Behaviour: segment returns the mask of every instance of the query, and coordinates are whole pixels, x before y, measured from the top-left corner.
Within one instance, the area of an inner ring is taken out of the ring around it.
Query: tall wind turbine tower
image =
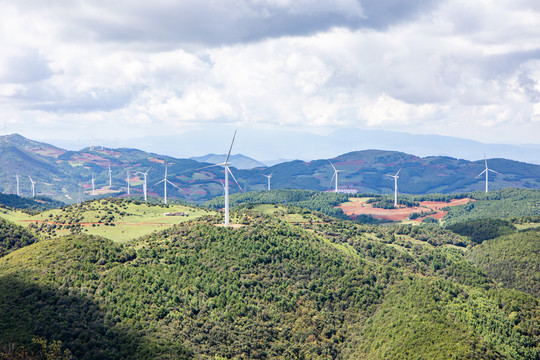
[[[128,168],[127,170],[127,174],[126,178],[127,186],[127,194],[130,195],[130,173]]]
[[[166,206],[167,202],[167,183],[168,183],[180,190],[180,188],[171,182],[167,179],[167,163],[165,166],[165,172],[164,179],[155,184],[154,186],[160,184],[162,181],[164,184],[164,203]]]
[[[264,176],[268,179],[267,190],[271,190],[271,178],[273,174],[273,172],[268,175],[262,174]]]
[[[19,175],[15,175],[16,179],[16,192],[17,196],[20,196],[19,185],[19,180],[20,176]]]
[[[502,175],[502,174],[498,172],[488,168],[486,155],[484,154],[485,163],[485,167],[484,171],[477,175],[475,179],[481,176],[481,175],[485,173],[485,191],[487,194],[489,189],[488,186],[488,177],[489,171],[490,171],[497,174]]]
[[[29,178],[31,183],[32,193],[32,197],[35,197],[35,187],[36,181],[35,183],[29,175]]]
[[[94,196],[96,195],[95,190],[95,181],[94,174],[92,174],[92,180],[91,178],[92,188],[92,194],[90,194]]]
[[[397,180],[399,177],[398,175],[401,170],[401,167],[395,175],[385,175],[394,178],[394,205],[396,208],[398,204],[397,199],[398,188],[397,184]]]
[[[144,179],[143,186],[144,200],[146,203],[147,199],[147,176],[150,169],[150,168],[145,172],[136,172],[143,175]]]
[[[243,191],[240,185],[229,168],[230,162],[228,161],[230,157],[236,134],[236,130],[235,130],[229,151],[225,160],[225,162],[213,165],[207,166],[196,170],[200,170],[206,168],[217,166],[223,166],[225,174],[225,181],[223,186],[225,195],[225,218],[224,225],[227,226],[229,225],[229,180],[228,175],[230,174],[233,178],[240,190]]]
[[[113,187],[112,186],[112,174],[110,164],[108,165],[109,179],[109,188]]]
[[[334,192],[338,193],[338,173],[345,170],[337,170],[334,166],[330,160],[328,160],[332,167],[334,171],[334,173],[331,180],[331,182],[334,178],[335,176],[335,188]]]

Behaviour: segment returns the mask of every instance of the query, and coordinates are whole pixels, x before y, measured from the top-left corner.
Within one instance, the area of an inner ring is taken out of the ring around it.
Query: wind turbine
[[[94,174],[92,174],[92,180],[91,178],[92,188],[92,194],[90,194],[94,196],[96,195],[95,190],[95,181]]]
[[[489,171],[490,171],[497,174],[502,175],[502,174],[498,172],[488,168],[486,155],[484,153],[485,165],[485,170],[475,177],[475,179],[479,177],[483,174],[485,173],[485,178],[486,176],[485,183],[485,192],[488,193],[488,177]]]
[[[269,190],[271,190],[271,178],[274,172],[270,173],[269,175],[261,174],[264,176],[268,179],[268,183],[267,188]]]
[[[334,175],[332,176],[331,183],[335,176],[335,191],[337,194],[338,190],[338,173],[346,170],[337,170],[334,166],[330,160],[328,160],[332,167],[334,171]]]
[[[225,162],[217,164],[203,167],[195,170],[200,170],[206,168],[217,166],[224,166],[225,178],[224,186],[225,198],[225,216],[224,225],[227,226],[229,225],[229,180],[228,175],[230,174],[233,178],[240,190],[243,191],[240,185],[234,176],[229,167],[230,163],[228,161],[231,153],[235,138],[236,134],[236,130],[235,130],[229,151],[225,160]]]
[[[398,204],[397,201],[397,192],[398,194],[397,180],[399,177],[398,175],[401,170],[401,167],[395,175],[385,175],[394,178],[394,184],[395,182],[394,191],[394,205],[396,208]]]
[[[164,184],[164,203],[166,206],[167,202],[167,183],[168,183],[180,190],[180,188],[167,179],[167,163],[165,166],[165,172],[164,179],[155,184],[154,185],[154,186],[160,184],[162,181]]]
[[[127,175],[126,179],[127,185],[127,194],[130,195],[130,173],[128,168],[127,170]]]
[[[19,175],[15,175],[16,179],[16,190],[17,196],[20,196],[19,185],[19,180],[20,176]]]
[[[108,165],[109,177],[109,188],[113,187],[112,186],[112,176],[110,164]]]
[[[35,183],[29,175],[30,183],[31,181],[32,193],[32,197],[35,197],[35,187],[36,181]]]
[[[137,173],[142,174],[144,177],[143,190],[145,203],[147,200],[147,178],[148,172],[150,169],[150,168],[145,172],[141,172],[137,171]]]

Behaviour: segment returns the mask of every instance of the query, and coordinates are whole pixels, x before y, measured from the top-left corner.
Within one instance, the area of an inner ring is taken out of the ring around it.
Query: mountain
[[[223,167],[208,167],[211,163],[156,154],[129,148],[87,148],[77,151],[69,151],[26,139],[19,135],[11,135],[3,138],[0,154],[0,190],[4,193],[16,193],[15,175],[20,175],[20,191],[23,196],[31,196],[29,176],[36,182],[36,193],[67,202],[74,202],[91,198],[93,176],[97,196],[125,196],[127,191],[127,172],[130,171],[131,195],[142,196],[143,177],[139,172],[148,171],[147,183],[149,196],[163,196],[163,186],[154,186],[163,176],[167,162],[169,180],[181,189],[171,189],[168,195],[172,198],[177,197],[193,202],[202,202],[222,194]],[[414,194],[464,192],[484,189],[484,177],[475,178],[485,169],[484,160],[471,161],[441,156],[420,157],[400,152],[377,150],[364,150],[343,154],[331,159],[335,167],[344,171],[339,174],[339,189],[355,189],[362,193],[393,193],[393,180],[386,175],[396,173],[400,168],[399,192]],[[243,189],[248,191],[265,190],[267,186],[267,179],[261,175],[272,172],[271,189],[302,189],[320,191],[333,189],[332,179],[333,169],[326,158],[307,162],[298,159],[268,167],[258,167],[250,169],[233,169],[234,175]],[[540,185],[540,166],[506,159],[487,159],[490,168],[503,175],[490,173],[490,189],[494,190],[509,187],[539,189]],[[242,156],[238,156],[245,163],[255,164]],[[231,192],[239,192],[238,187],[231,185]],[[109,165],[111,170],[112,186],[109,185]],[[208,161],[223,161],[219,159],[203,158]]]
[[[230,156],[229,161],[233,167],[240,169],[250,169],[258,167],[266,167],[266,165],[254,159],[248,157],[241,154],[235,154]],[[207,154],[207,155],[195,157],[190,157],[190,159],[200,162],[206,163],[217,164],[223,163],[226,159],[226,154],[219,155],[215,154]]]
[[[309,160],[331,157],[354,151],[370,149],[388,150],[414,154],[418,156],[445,156],[464,159],[471,161],[482,158],[484,153],[488,158],[503,158],[540,165],[540,144],[493,144],[440,135],[422,135],[399,132],[364,129],[347,129],[321,134],[310,133],[303,130],[273,130],[269,129],[259,130],[245,128],[239,129],[234,147],[235,151],[256,159],[296,159]],[[234,132],[234,128],[215,126],[202,130],[195,130],[180,134],[129,139],[119,139],[101,140],[101,144],[112,148],[137,146],[146,151],[178,157],[187,157],[210,153],[222,153],[227,150]],[[80,148],[80,144],[61,140],[48,140],[51,142],[71,149]]]

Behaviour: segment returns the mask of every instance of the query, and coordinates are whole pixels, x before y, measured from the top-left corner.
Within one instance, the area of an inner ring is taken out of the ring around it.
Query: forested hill
[[[537,359],[540,355],[540,309],[538,297],[516,279],[523,275],[516,266],[524,257],[499,257],[505,271],[495,274],[484,259],[492,257],[484,249],[492,240],[485,241],[479,249],[471,239],[439,227],[402,225],[390,227],[372,227],[289,206],[259,204],[233,211],[230,219],[238,226],[229,228],[220,226],[222,215],[208,215],[123,244],[99,237],[76,235],[45,240],[22,247],[0,258],[0,352],[11,343],[32,350],[32,338],[42,339],[42,343],[62,346],[78,359],[428,359]],[[506,244],[522,238],[530,245],[528,263],[540,262],[538,232],[514,230],[496,246],[498,253],[513,252]]]
[[[189,159],[180,159],[127,148],[115,149],[96,147],[87,148],[76,151],[69,151],[27,139],[19,135],[8,135],[0,140],[0,190],[4,193],[16,193],[16,175],[19,175],[19,186],[21,195],[27,197],[32,196],[30,176],[36,183],[35,188],[37,194],[48,196],[61,201],[72,203],[97,197],[122,196],[127,195],[127,181],[129,172],[130,195],[142,196],[144,178],[142,172],[147,172],[148,195],[152,197],[163,196],[164,188],[154,184],[163,179],[166,163],[168,166],[168,179],[180,188],[169,187],[168,198],[181,198],[192,202],[201,203],[223,194],[223,168]],[[399,192],[413,194],[466,192],[483,190],[485,186],[485,176],[476,177],[485,169],[484,159],[473,162],[446,157],[419,157],[399,152],[378,150],[364,150],[349,153],[330,159],[335,167],[340,171],[338,189],[355,189],[362,193],[390,193],[394,191],[394,180],[388,176],[399,172]],[[271,167],[260,167],[247,170],[233,169],[234,176],[244,191],[259,191],[267,189],[268,181],[264,175],[271,175],[271,189],[298,189],[316,191],[333,190],[335,185],[332,181],[334,171],[327,158],[307,162],[296,160],[275,165]],[[540,189],[540,166],[503,159],[487,159],[489,167],[501,174],[490,173],[489,188],[495,190],[508,187]],[[231,192],[241,192],[231,178]],[[92,195],[92,178],[94,178],[94,195]]]

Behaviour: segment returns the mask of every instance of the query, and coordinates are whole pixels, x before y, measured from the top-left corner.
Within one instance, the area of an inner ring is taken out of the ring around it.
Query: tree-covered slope
[[[540,320],[538,299],[518,291],[501,288],[465,257],[467,240],[447,230],[427,227],[373,227],[335,219],[322,215],[301,221],[288,222],[296,208],[270,216],[246,208],[231,214],[233,221],[241,219],[244,225],[237,228],[218,227],[220,216],[208,217],[184,223],[123,245],[98,237],[74,236],[42,241],[20,249],[0,258],[0,346],[10,341],[29,346],[33,337],[40,336],[48,341],[59,340],[78,358],[141,359],[410,359],[485,358],[536,359],[540,356],[538,326]],[[295,219],[308,215],[300,208]]]
[[[38,240],[35,235],[31,233],[24,228],[4,219],[0,218],[0,257],[4,256],[9,253],[18,249],[32,244]]]
[[[517,289],[531,294],[537,297],[540,297],[540,228],[529,229],[529,230],[503,236],[488,240],[471,250],[470,257],[478,266],[486,271],[492,278],[508,287]]]

